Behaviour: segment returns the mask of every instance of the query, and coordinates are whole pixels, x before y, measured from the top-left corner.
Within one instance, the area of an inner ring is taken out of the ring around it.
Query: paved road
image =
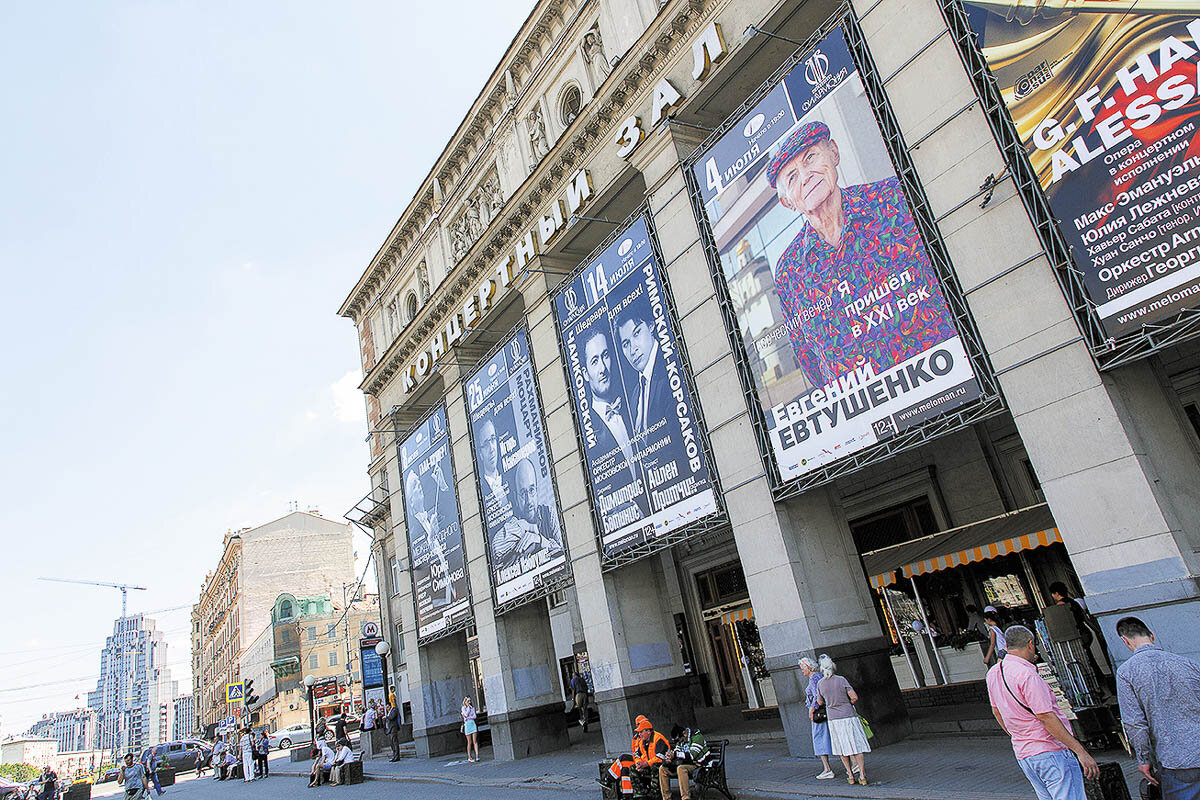
[[[487,788],[483,796],[479,787],[454,785],[442,785],[425,782],[408,784],[394,781],[368,781],[358,785],[307,789],[305,777],[272,776],[267,779],[246,783],[241,780],[218,782],[206,777],[197,779],[189,772],[174,786],[166,788],[161,800],[410,800],[493,800],[520,800],[524,798],[551,800],[568,797],[577,798],[581,796],[578,790],[566,791],[547,787],[527,788]],[[114,796],[115,800],[122,800],[118,787],[114,782],[96,786],[92,797]],[[585,796],[599,798],[598,790]]]

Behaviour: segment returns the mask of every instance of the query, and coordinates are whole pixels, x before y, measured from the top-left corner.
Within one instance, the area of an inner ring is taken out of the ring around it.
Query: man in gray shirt
[[[133,753],[127,753],[124,759],[125,763],[118,775],[118,784],[124,784],[125,790],[125,796],[131,800],[144,797],[148,794],[149,786],[147,775],[142,764],[134,761]]]
[[[1117,671],[1119,704],[1123,724],[1141,771],[1151,783],[1160,783],[1164,800],[1200,800],[1200,665],[1190,659],[1166,651],[1155,643],[1155,636],[1139,618],[1128,615],[1118,621],[1116,631],[1133,654]],[[1159,766],[1158,781],[1150,774],[1154,763]]]

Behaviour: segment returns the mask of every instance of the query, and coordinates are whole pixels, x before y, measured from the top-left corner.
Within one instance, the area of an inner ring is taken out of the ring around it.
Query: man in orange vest
[[[631,743],[631,753],[620,755],[607,770],[608,783],[610,787],[619,782],[619,792],[622,797],[634,797],[633,782],[635,776],[643,786],[653,786],[655,775],[665,756],[671,748],[668,738],[655,730],[649,720],[643,714],[635,718],[635,733]]]

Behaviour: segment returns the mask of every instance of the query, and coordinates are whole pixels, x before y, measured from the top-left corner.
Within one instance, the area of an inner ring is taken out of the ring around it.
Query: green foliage
[[[19,763],[15,764],[0,764],[0,776],[17,782],[26,782],[35,778],[40,774],[40,770],[32,765],[25,763]]]

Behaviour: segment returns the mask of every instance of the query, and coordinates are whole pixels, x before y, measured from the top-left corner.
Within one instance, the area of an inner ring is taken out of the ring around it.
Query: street
[[[180,777],[174,786],[166,787],[162,800],[293,800],[301,792],[308,792],[304,796],[313,800],[379,800],[401,798],[449,800],[479,800],[483,791],[490,798],[538,798],[581,797],[580,790],[539,787],[504,788],[422,782],[405,783],[397,781],[369,780],[357,785],[306,789],[306,777],[278,775],[249,783],[238,780],[218,782],[211,779],[210,774],[198,779],[190,772]],[[93,797],[120,797],[123,789],[114,782],[94,786]],[[588,797],[600,797],[598,790],[582,794]]]

